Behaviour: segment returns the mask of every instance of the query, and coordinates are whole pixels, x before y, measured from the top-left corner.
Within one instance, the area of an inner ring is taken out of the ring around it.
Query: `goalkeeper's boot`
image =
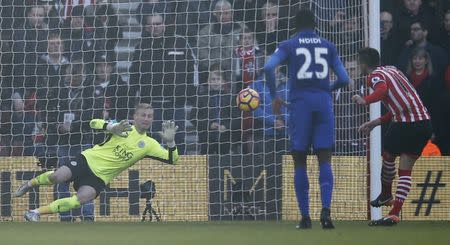
[[[320,219],[321,224],[323,229],[333,229],[335,228],[332,222],[331,217],[331,213],[330,209],[326,208],[322,208]]]
[[[310,229],[312,228],[312,224],[310,216],[304,216],[296,227],[298,229]]]
[[[373,207],[390,206],[394,205],[393,204],[393,199],[392,195],[386,196],[382,194],[380,194],[376,199],[370,202],[370,205]]]
[[[27,211],[26,211],[24,215],[25,220],[31,222],[38,222],[40,218],[40,217],[39,213],[35,212],[31,210]]]
[[[32,189],[33,187],[28,185],[28,181],[27,181],[21,185],[16,191],[13,196],[16,197],[20,197],[24,195]]]
[[[400,218],[398,216],[394,215],[389,215],[383,218],[378,220],[374,220],[369,223],[369,226],[393,226],[399,223],[400,222]]]

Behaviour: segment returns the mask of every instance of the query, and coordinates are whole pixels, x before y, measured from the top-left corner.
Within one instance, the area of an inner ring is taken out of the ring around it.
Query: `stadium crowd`
[[[156,139],[163,120],[173,119],[180,128],[176,140],[180,154],[219,154],[276,151],[281,154],[287,149],[286,116],[277,117],[272,113],[269,94],[261,70],[266,58],[275,51],[277,45],[290,36],[290,19],[301,4],[294,0],[217,0],[191,0],[187,1],[149,0],[142,2],[127,14],[119,14],[113,4],[101,1],[70,6],[59,0],[2,0],[0,10],[1,73],[0,104],[0,156],[51,155],[61,157],[74,156],[86,148],[104,141],[105,134],[91,131],[88,124],[91,118],[118,120],[129,118],[131,108],[138,102],[150,102],[155,110],[155,120],[151,130]],[[448,1],[430,0],[384,0],[380,9],[382,65],[395,65],[401,69],[415,86],[431,114],[433,127],[433,140],[444,154],[450,154],[450,5]],[[316,0],[313,8],[317,14],[321,33],[335,42],[355,85],[342,93],[340,102],[335,108],[337,116],[337,153],[350,154],[364,151],[364,142],[358,142],[357,123],[348,118],[349,114],[365,117],[350,105],[351,91],[358,90],[363,83],[356,66],[356,53],[364,44],[363,34],[362,7],[351,0],[337,2],[329,0]],[[123,59],[116,54],[118,43],[124,39],[124,31],[131,28],[120,21],[121,15],[133,16],[140,25],[141,34],[135,47],[126,72],[119,72],[117,63]],[[263,104],[253,113],[242,113],[235,105],[235,96],[243,87],[250,87],[259,92]],[[277,92],[286,97],[287,91],[285,70],[281,69],[277,73]],[[198,133],[198,148],[191,152],[186,140],[191,127]]]

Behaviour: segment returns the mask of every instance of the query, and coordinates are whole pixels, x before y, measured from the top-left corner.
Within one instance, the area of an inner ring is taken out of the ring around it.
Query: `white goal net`
[[[143,160],[115,180],[93,203],[61,216],[50,216],[48,220],[90,219],[123,221],[139,220],[148,206],[153,220],[236,220],[298,219],[298,212],[293,185],[293,163],[288,155],[289,147],[286,116],[275,117],[270,110],[268,89],[264,85],[262,67],[279,43],[294,33],[292,18],[300,7],[311,8],[316,14],[319,34],[334,42],[354,82],[351,86],[335,93],[336,135],[334,166],[336,182],[333,203],[333,215],[339,219],[367,219],[367,140],[357,133],[358,126],[368,118],[367,110],[352,105],[350,98],[355,93],[367,93],[356,67],[356,55],[359,48],[368,44],[367,1],[295,0],[151,0],[145,1],[123,0],[100,1],[90,0],[3,0],[0,9],[1,38],[0,115],[0,165],[1,219],[6,220],[21,220],[23,211],[51,202],[56,198],[69,196],[74,190],[67,185],[37,188],[23,198],[13,199],[11,194],[22,182],[40,173],[43,167],[51,168],[67,164],[82,151],[105,140],[105,133],[89,129],[89,121],[94,118],[109,120],[132,119],[133,107],[140,102],[151,103],[154,110],[154,121],[149,133],[159,141],[162,120],[174,120],[180,128],[175,140],[182,157],[178,166],[169,166],[153,161]],[[247,113],[236,108],[236,94],[248,86],[260,94],[262,103],[256,111]],[[315,157],[309,160],[312,214],[315,219],[320,209]],[[277,92],[286,98],[286,66],[277,71]],[[156,186],[156,195],[145,195],[139,186],[150,179]]]

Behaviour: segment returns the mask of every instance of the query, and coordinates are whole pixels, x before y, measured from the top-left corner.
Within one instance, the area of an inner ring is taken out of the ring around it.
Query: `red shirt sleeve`
[[[378,118],[380,119],[382,124],[386,123],[391,121],[392,117],[392,113],[390,112],[385,113],[382,117]]]
[[[364,97],[364,101],[365,100],[367,104],[369,104],[380,101],[386,97],[388,93],[388,89],[386,83],[382,82],[379,82],[374,85],[374,91],[373,93],[369,95]]]

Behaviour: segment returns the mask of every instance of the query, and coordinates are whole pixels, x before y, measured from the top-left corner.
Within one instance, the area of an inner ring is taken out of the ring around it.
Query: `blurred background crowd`
[[[155,110],[151,135],[157,139],[162,120],[174,119],[180,129],[176,139],[181,154],[231,154],[275,152],[282,154],[288,149],[286,112],[281,116],[273,115],[270,105],[271,100],[261,70],[266,60],[274,51],[278,44],[292,35],[291,18],[303,2],[317,13],[320,34],[335,42],[346,66],[355,84],[336,96],[337,134],[336,153],[345,155],[364,154],[366,145],[357,134],[357,126],[367,118],[367,112],[350,105],[350,97],[356,91],[365,91],[364,82],[357,69],[356,52],[367,44],[364,19],[365,11],[360,2],[355,0],[334,1],[330,0],[301,1],[293,0],[181,0],[114,1],[73,0],[1,0],[0,15],[1,74],[0,103],[0,156],[58,156],[66,161],[86,148],[103,141],[105,134],[89,129],[89,120],[93,118],[112,120],[130,119],[135,103],[150,102]],[[381,7],[380,21],[382,64],[398,66],[413,83],[431,114],[433,126],[433,140],[444,154],[450,154],[450,2],[443,0],[384,0]],[[236,108],[235,95],[244,87],[250,87],[259,92],[262,100],[261,106],[253,113],[243,113]],[[286,71],[283,67],[277,71],[277,91],[283,99],[287,97]]]

